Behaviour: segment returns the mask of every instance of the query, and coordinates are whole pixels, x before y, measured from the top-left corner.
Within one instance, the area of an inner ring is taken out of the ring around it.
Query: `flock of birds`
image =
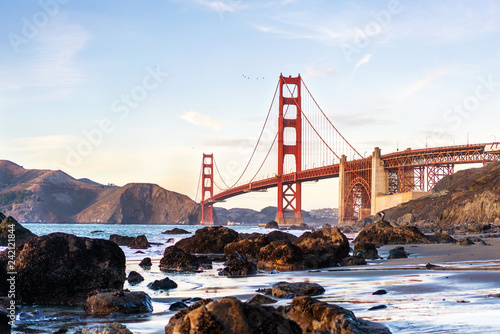
[[[243,73],[242,77],[246,79],[250,79],[252,78],[245,76]],[[258,80],[260,78],[258,77],[254,78]],[[266,79],[263,77],[261,77],[261,79]]]

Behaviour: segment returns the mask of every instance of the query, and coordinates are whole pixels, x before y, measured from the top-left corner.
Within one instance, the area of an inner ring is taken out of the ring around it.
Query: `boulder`
[[[225,268],[218,272],[220,276],[227,276],[231,277],[240,276],[245,276],[254,275],[257,273],[257,269],[256,264],[252,262],[247,260],[247,258],[237,253],[235,253],[229,257],[229,258],[225,263]]]
[[[264,247],[270,243],[269,238],[265,235],[258,234],[244,239],[235,241],[228,244],[224,247],[224,251],[226,258],[237,253],[248,258],[249,260],[254,261],[258,261],[260,249]]]
[[[9,240],[9,235],[12,237],[10,242],[14,242],[16,246],[21,245],[31,238],[36,237],[36,235],[29,230],[25,228],[12,217],[10,216],[1,220],[0,227],[0,246],[8,246]],[[13,239],[12,236],[16,236]]]
[[[298,225],[292,225],[287,229],[290,230],[311,230],[312,228],[308,225],[304,223],[302,223]]]
[[[344,266],[350,266],[365,265],[367,264],[365,260],[362,256],[350,256],[343,259],[341,265]]]
[[[150,289],[155,290],[169,290],[175,288],[177,288],[177,283],[171,280],[167,277],[161,280],[154,280],[156,281],[150,283],[147,285]]]
[[[360,243],[372,243],[380,245],[393,244],[428,244],[432,242],[414,226],[399,226],[395,227],[386,222],[378,222],[364,228],[359,234],[354,241],[355,244]]]
[[[122,289],[125,278],[125,255],[118,245],[108,240],[84,238],[62,233],[54,233],[44,236],[31,238],[23,246],[16,248],[16,281],[18,302],[43,305],[78,304],[83,304],[88,293],[97,289]]]
[[[325,229],[332,228],[332,226],[330,224],[326,223],[322,225],[321,229]]]
[[[195,254],[224,254],[224,247],[228,244],[238,239],[238,233],[235,231],[226,227],[218,226],[211,226],[209,227],[204,227],[197,230],[193,236],[178,241],[175,245],[177,247],[188,253]]]
[[[428,236],[429,240],[434,243],[455,243],[456,241],[455,239],[448,234],[444,233],[436,233],[432,235],[430,235]]]
[[[85,303],[84,307],[86,315],[99,316],[106,316],[115,313],[131,314],[146,313],[151,313],[153,310],[151,299],[145,292],[139,291],[132,292],[120,290],[122,291],[114,291],[96,292],[88,297]]]
[[[353,254],[356,256],[360,256],[364,258],[365,259],[376,259],[380,258],[376,247],[375,244],[371,243],[357,243],[356,245],[355,243]]]
[[[134,285],[138,284],[143,281],[144,281],[144,277],[142,275],[135,271],[131,271],[129,274],[128,278],[127,276],[127,282],[128,280],[129,284]]]
[[[279,229],[279,225],[276,221],[272,220],[268,222],[265,226],[266,229]]]
[[[471,238],[465,237],[467,238],[463,238],[456,241],[455,243],[458,245],[467,246],[476,244],[474,242]]]
[[[139,264],[140,267],[146,270],[147,270],[151,269],[152,265],[152,263],[151,258],[147,257],[145,258],[143,258]]]
[[[180,301],[179,301],[171,304],[169,308],[170,311],[178,311],[187,307],[189,307],[184,302]]]
[[[350,248],[349,247],[349,242],[346,236],[337,228],[332,228],[328,229],[323,229],[313,232],[307,232],[302,235],[296,240],[294,241],[294,245],[299,246],[306,255],[309,254],[316,256],[319,261],[319,266],[324,267],[331,266],[341,262],[343,258],[349,255]]]
[[[199,269],[200,263],[199,259],[195,256],[185,252],[181,249],[174,246],[170,246],[165,249],[164,254],[159,264],[160,270],[165,271],[196,271]]]
[[[347,334],[390,334],[391,332],[386,328],[376,324],[357,318],[353,312],[336,305],[326,303],[307,296],[296,296],[293,300],[291,304],[283,309],[283,313],[285,317],[296,322],[304,333],[324,333]]]
[[[210,301],[206,304],[205,300],[180,311],[170,319],[169,323],[165,328],[165,334],[171,334],[176,333],[180,334],[197,333],[236,333],[240,334],[263,333],[275,334],[282,333],[294,334],[302,333],[300,327],[293,321],[287,319],[280,314],[271,306],[266,306],[254,304],[244,303],[233,297],[226,297],[215,301]]]
[[[272,285],[272,296],[279,298],[292,298],[295,296],[305,295],[306,296],[314,296],[324,294],[325,290],[322,286],[316,283],[303,282],[293,283],[284,282],[280,282]]]
[[[145,235],[140,235],[135,238],[129,243],[128,247],[134,249],[146,249],[150,247],[151,247],[151,245]]]
[[[133,237],[117,235],[118,234],[112,234],[111,236],[110,234],[109,240],[116,243],[117,245],[122,246],[128,246],[135,238]]]
[[[5,308],[6,307],[0,306],[0,333],[11,333],[11,327],[8,323],[15,319],[15,315],[16,314],[12,315],[12,320],[10,317],[10,312]]]
[[[266,235],[269,241],[269,242],[278,241],[288,241],[293,243],[294,241],[298,239],[298,237],[290,233],[285,232],[281,231],[272,231]]]
[[[247,303],[254,304],[272,304],[277,302],[278,301],[265,295],[259,294],[257,294],[255,295],[247,301]]]
[[[301,248],[287,241],[274,241],[260,250],[259,255],[259,260],[257,266],[259,269],[268,270],[277,270],[281,271],[302,270],[304,267],[304,255]]]
[[[389,253],[388,259],[405,258],[409,257],[408,256],[408,253],[403,249],[405,248],[400,246],[390,250]]]
[[[173,228],[173,229],[162,232],[162,234],[170,234],[168,235],[177,234],[190,234],[192,233],[188,231],[183,229],[177,228]]]
[[[81,329],[81,334],[133,334],[126,326],[115,322],[116,323],[108,324],[104,324],[94,328],[85,327]],[[66,331],[63,332],[66,333]],[[58,333],[60,332],[55,332]]]

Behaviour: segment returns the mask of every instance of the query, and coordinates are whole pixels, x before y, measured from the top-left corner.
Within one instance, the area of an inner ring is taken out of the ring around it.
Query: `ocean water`
[[[279,281],[298,282],[308,281],[321,284],[327,291],[319,298],[327,302],[337,304],[352,311],[359,317],[386,325],[394,333],[412,334],[417,333],[500,333],[500,298],[492,298],[487,295],[500,293],[500,272],[495,270],[474,270],[474,263],[462,263],[466,270],[429,271],[422,267],[427,263],[424,256],[420,266],[394,267],[386,260],[371,261],[367,266],[330,268],[313,271],[282,272],[278,273],[262,272],[252,277],[229,278],[218,275],[218,270],[223,267],[223,263],[214,263],[213,268],[196,274],[166,273],[159,271],[158,265],[165,248],[190,235],[163,235],[162,231],[177,227],[193,232],[202,226],[67,224],[23,224],[38,236],[55,232],[71,233],[80,236],[108,239],[111,234],[134,236],[145,234],[150,242],[161,243],[141,252],[121,246],[127,258],[127,274],[134,269],[144,276],[145,280],[134,287],[125,282],[125,287],[133,291],[145,291],[152,297],[154,310],[152,314],[130,316],[119,318],[98,318],[85,316],[83,307],[25,307],[19,314],[13,333],[52,333],[61,328],[67,329],[67,333],[72,333],[84,327],[92,327],[102,323],[117,321],[124,324],[134,333],[164,333],[164,327],[175,312],[169,311],[170,304],[188,298],[218,298],[226,296],[234,296],[244,300],[250,299],[258,288],[266,288]],[[147,283],[167,276],[178,284],[178,288],[163,292],[155,292],[147,287]],[[270,231],[259,227],[243,226],[233,226],[234,231],[248,233],[266,233]],[[153,267],[147,272],[137,265],[145,256],[152,257]],[[381,289],[388,291],[387,295],[371,295],[375,291]],[[281,299],[276,305],[286,305],[291,300]],[[384,309],[370,311],[370,307],[385,305]],[[298,237],[304,231],[290,231]],[[352,241],[355,235],[347,235]],[[482,268],[489,263],[481,262]],[[384,251],[380,254],[386,258]]]

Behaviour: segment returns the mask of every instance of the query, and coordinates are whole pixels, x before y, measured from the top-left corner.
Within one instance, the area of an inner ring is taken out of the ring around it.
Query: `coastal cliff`
[[[167,190],[155,184],[136,183],[128,184],[122,187],[112,186],[106,186],[87,179],[78,180],[61,171],[48,170],[26,169],[10,161],[0,160],[0,210],[7,215],[15,215],[20,222],[35,222],[58,223],[74,222],[83,223],[144,224],[195,224],[199,221],[200,211],[199,205],[184,195]]]

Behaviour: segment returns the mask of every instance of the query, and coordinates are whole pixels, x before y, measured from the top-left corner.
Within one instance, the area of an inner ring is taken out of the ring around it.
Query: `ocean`
[[[135,291],[145,291],[152,297],[154,310],[152,314],[128,316],[117,318],[96,318],[86,316],[82,307],[59,306],[55,307],[33,306],[25,307],[18,314],[13,333],[52,333],[64,327],[70,334],[82,328],[114,321],[124,324],[134,333],[164,333],[164,327],[175,312],[169,311],[169,306],[173,303],[189,297],[212,298],[231,296],[246,300],[255,295],[257,289],[270,287],[274,283],[282,281],[295,282],[315,282],[323,286],[327,292],[319,298],[327,302],[337,304],[354,312],[357,317],[382,323],[394,333],[412,334],[417,333],[500,333],[500,298],[491,298],[486,295],[500,292],[500,272],[496,270],[475,270],[475,266],[483,268],[489,261],[455,263],[453,267],[461,270],[425,270],[426,259],[422,256],[420,264],[392,266],[390,260],[373,260],[367,266],[326,268],[320,270],[270,273],[265,271],[251,277],[230,278],[217,275],[224,263],[214,263],[213,269],[193,274],[160,272],[158,264],[165,248],[190,235],[165,235],[160,232],[177,227],[193,232],[203,226],[143,225],[63,224],[22,224],[36,234],[43,235],[55,232],[64,232],[86,237],[108,239],[111,234],[134,236],[144,234],[150,242],[160,243],[140,253],[121,245],[127,259],[127,274],[133,270],[138,271],[146,280],[132,287],[125,281],[125,288]],[[147,283],[167,276],[178,284],[177,288],[164,292],[156,292],[147,287]],[[230,226],[238,232],[251,233],[267,233],[271,231],[255,226]],[[145,271],[137,265],[143,257],[152,257],[153,263],[151,270]],[[384,246],[378,250],[383,259],[387,257],[389,246]],[[386,295],[371,295],[375,291],[381,289],[388,291]],[[280,299],[276,305],[290,304],[290,299]],[[377,310],[368,310],[381,304],[387,307]],[[289,231],[298,236],[304,231]],[[351,242],[356,235],[346,234]]]

